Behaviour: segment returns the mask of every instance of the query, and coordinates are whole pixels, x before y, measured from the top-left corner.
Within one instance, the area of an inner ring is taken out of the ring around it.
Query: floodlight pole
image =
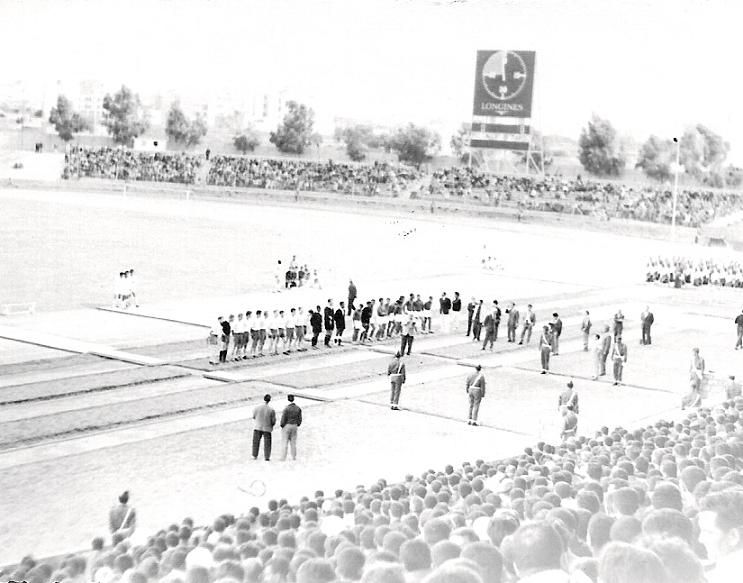
[[[674,183],[672,205],[672,238],[675,243],[676,240],[676,217],[677,209],[678,189],[678,185],[680,162],[680,142],[677,138],[673,138],[673,140],[676,144],[676,160],[674,176]]]

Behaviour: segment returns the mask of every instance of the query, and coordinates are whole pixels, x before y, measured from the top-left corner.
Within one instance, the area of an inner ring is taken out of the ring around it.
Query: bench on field
[[[10,303],[0,304],[0,314],[4,316],[35,314],[36,302],[27,302],[25,303]]]

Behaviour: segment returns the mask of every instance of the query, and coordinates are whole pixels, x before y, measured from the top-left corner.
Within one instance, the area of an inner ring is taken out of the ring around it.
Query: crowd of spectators
[[[187,518],[135,543],[116,532],[108,547],[100,537],[87,554],[71,555],[54,564],[27,557],[3,577],[15,581],[78,583],[93,581],[104,583],[266,583],[270,582],[455,583],[543,582],[658,583],[714,583],[739,581],[743,560],[743,400],[739,397],[714,407],[700,409],[677,421],[662,421],[632,430],[603,428],[590,437],[570,438],[557,447],[541,442],[513,457],[489,462],[482,460],[408,476],[394,484],[381,479],[370,486],[329,494],[319,491],[290,505],[287,500],[270,500],[264,508],[253,507],[243,516],[222,515],[206,528]]]
[[[672,285],[679,287],[686,284],[697,287],[710,285],[739,288],[743,287],[743,266],[739,261],[731,260],[722,260],[713,258],[699,259],[676,257],[658,257],[649,259],[646,269],[646,281]]]
[[[201,157],[184,153],[143,152],[119,147],[92,148],[77,146],[70,149],[65,155],[65,165],[62,178],[86,177],[138,181],[166,182],[188,184],[193,184],[203,161]]]
[[[495,205],[517,205],[520,209],[594,216],[603,220],[620,218],[668,224],[672,223],[673,191],[665,186],[636,186],[615,182],[603,182],[558,176],[513,176],[492,174],[476,168],[457,166],[434,170],[428,174],[412,167],[381,162],[362,164],[243,157],[239,156],[212,155],[206,180],[208,185],[327,192],[366,195],[390,195],[441,196],[449,198],[476,199]],[[74,147],[66,155],[63,178],[79,176],[127,180],[140,180],[194,184],[204,157],[183,153],[149,153],[120,148],[96,148]],[[715,219],[743,209],[743,197],[733,193],[725,193],[702,189],[681,189],[677,202],[677,221],[681,226],[698,227]]]
[[[573,179],[557,175],[541,176],[513,176],[489,174],[477,169],[465,167],[450,167],[432,172],[428,194],[451,197],[474,198],[496,205],[512,202],[527,210],[532,210],[596,216],[604,220],[619,218],[670,224],[673,211],[672,190],[664,186],[634,186],[622,183],[585,180],[579,176]],[[678,194],[677,205],[677,224],[696,228],[718,217],[743,209],[743,197],[736,194],[716,192],[702,189],[681,189]]]
[[[408,190],[411,184],[421,177],[420,173],[412,167],[375,162],[371,164],[357,164],[337,163],[330,160],[326,162],[302,161],[279,159],[260,159],[231,156],[213,156],[207,180],[207,184],[221,186],[252,187],[270,189],[317,191],[370,195],[386,194],[397,195]]]

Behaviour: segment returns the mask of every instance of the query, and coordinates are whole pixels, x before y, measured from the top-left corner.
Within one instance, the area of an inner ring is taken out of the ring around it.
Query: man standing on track
[[[324,344],[326,347],[330,347],[330,340],[333,333],[334,327],[334,312],[332,304],[332,299],[328,299],[328,304],[324,310],[324,316],[323,320],[325,331],[325,335]]]
[[[519,312],[516,308],[514,302],[511,302],[510,307],[505,311],[508,315],[507,326],[507,341],[511,343],[515,343],[516,339],[516,332],[518,325],[520,316]]]
[[[229,347],[231,334],[231,326],[229,322],[222,320],[221,325],[222,329],[220,350],[219,359],[219,363],[226,363],[227,355]],[[234,315],[230,315],[230,319],[234,320]]]
[[[482,317],[483,300],[479,300],[479,303],[475,307],[473,318],[473,325],[472,329],[473,337],[473,341],[480,341],[482,325]]]
[[[498,301],[494,300],[493,304],[494,304],[493,312],[494,322],[494,341],[497,341],[499,325],[500,325],[502,312],[498,305]]]
[[[219,316],[216,325],[211,328],[207,340],[207,344],[209,348],[209,364],[215,365],[219,364],[220,360],[222,325],[221,325],[223,318]]]
[[[252,448],[252,456],[254,460],[257,460],[260,448],[260,441],[264,440],[264,456],[266,461],[270,461],[272,442],[272,431],[276,421],[276,417],[274,409],[269,404],[271,397],[270,393],[264,396],[264,404],[255,408],[253,412],[254,426]]]
[[[533,310],[532,304],[527,304],[527,311],[524,317],[522,330],[519,345],[523,345],[525,334],[526,336],[526,343],[529,344],[531,339],[532,331],[534,327],[536,322],[536,318],[535,314]]]
[[[588,351],[589,338],[592,325],[590,314],[586,309],[584,317],[581,324],[581,331],[583,335],[583,350]]]
[[[600,372],[599,376],[606,376],[606,362],[611,350],[612,342],[612,337],[610,333],[609,325],[605,325],[603,333],[601,340],[601,363]]]
[[[497,332],[497,325],[495,319],[495,312],[493,311],[486,315],[482,327],[485,331],[486,336],[483,342],[481,350],[485,350],[489,342],[490,344],[490,350],[493,351],[493,346]]]
[[[440,305],[440,309],[439,312],[441,316],[441,329],[443,333],[449,333],[449,316],[452,305],[451,300],[447,297],[444,291],[439,301]]]
[[[301,408],[294,403],[294,395],[290,395],[286,396],[289,403],[282,412],[280,423],[280,427],[283,435],[282,454],[281,460],[285,462],[289,446],[291,446],[291,451],[292,459],[296,461],[297,453],[297,434],[302,422],[302,413]]]
[[[336,334],[334,342],[337,346],[341,346],[342,342],[342,336],[344,332],[346,326],[345,321],[345,309],[344,302],[340,302],[339,308],[335,311],[334,316],[334,322]]]
[[[614,327],[614,336],[615,340],[618,336],[621,336],[623,332],[624,316],[621,310],[617,310],[619,311],[614,315],[614,321],[613,319]]]
[[[320,306],[317,306],[315,311],[310,309],[310,324],[312,331],[312,337],[311,344],[312,348],[317,349],[317,344],[319,335],[322,329],[323,319],[321,314],[321,310]]]
[[[471,300],[467,305],[468,319],[467,331],[466,336],[469,337],[472,331],[474,313],[477,306],[474,296]]]
[[[558,313],[553,313],[553,319],[550,323],[551,330],[552,348],[552,355],[559,356],[559,338],[561,334],[562,330],[562,322],[559,317]]]
[[[422,333],[428,334],[432,333],[432,315],[433,297],[429,295],[429,299],[424,303],[423,308],[423,318]]]
[[[466,389],[469,399],[469,410],[468,425],[477,426],[480,404],[485,395],[485,390],[486,384],[481,365],[476,366],[475,372],[468,376],[466,380]]]
[[[549,367],[550,356],[552,349],[552,341],[551,337],[550,326],[544,325],[539,345],[541,360],[541,367],[542,369],[541,374],[547,374]]]
[[[597,380],[599,376],[605,375],[605,368],[606,356],[604,353],[604,348],[601,334],[594,334],[594,341],[595,343],[593,348],[594,364],[594,374],[592,378],[593,380]]]
[[[355,307],[354,303],[357,296],[357,289],[353,281],[349,279],[348,294],[348,315],[351,315]]]
[[[406,374],[405,365],[402,361],[402,355],[398,351],[388,367],[388,376],[390,377],[391,387],[391,410],[400,410],[398,405],[402,386],[406,380]]]
[[[455,292],[455,297],[452,303],[452,320],[455,327],[457,327],[460,320],[462,305],[462,303],[459,292]]]
[[[742,349],[743,347],[743,310],[735,319],[736,328],[737,332],[737,339],[735,347],[735,350]]]
[[[403,326],[403,330],[400,353],[405,355],[407,345],[407,355],[410,356],[415,335],[417,331],[417,318],[413,312],[409,312],[407,316],[406,320]]]
[[[654,322],[654,316],[650,310],[648,305],[645,310],[641,315],[641,328],[642,332],[641,341],[641,345],[651,345],[651,327]]]
[[[624,365],[627,361],[627,347],[625,343],[623,343],[621,335],[616,337],[612,349],[612,356],[614,377],[615,381],[613,385],[617,386],[622,383],[623,369]]]

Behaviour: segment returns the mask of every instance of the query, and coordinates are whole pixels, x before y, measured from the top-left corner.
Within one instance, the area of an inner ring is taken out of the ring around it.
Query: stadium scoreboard
[[[529,148],[535,64],[535,51],[489,50],[482,50],[477,52],[473,113],[470,142],[471,148],[480,148],[527,151]]]

